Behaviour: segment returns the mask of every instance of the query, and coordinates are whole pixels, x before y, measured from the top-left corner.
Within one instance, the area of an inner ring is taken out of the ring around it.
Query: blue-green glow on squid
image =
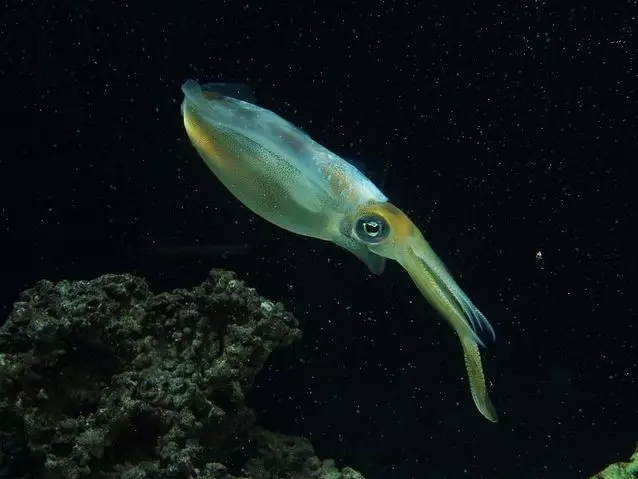
[[[185,96],[181,109],[186,132],[197,152],[225,187],[254,213],[282,228],[295,233],[332,242],[350,251],[365,263],[372,272],[381,275],[387,259],[395,260],[402,265],[425,298],[450,324],[459,336],[462,345],[472,396],[479,411],[490,421],[497,422],[497,414],[489,398],[478,346],[483,344],[477,333],[485,329],[492,337],[495,333],[487,320],[460,288],[412,221],[399,209],[390,203],[385,195],[355,167],[313,140],[301,130],[272,112],[255,105],[253,100],[247,97],[243,87],[226,84],[199,84],[189,79],[182,87]]]

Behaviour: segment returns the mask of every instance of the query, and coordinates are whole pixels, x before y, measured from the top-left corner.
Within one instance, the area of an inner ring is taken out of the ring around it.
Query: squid
[[[388,259],[398,262],[408,274],[422,295],[454,329],[460,339],[472,397],[479,412],[489,421],[498,422],[497,413],[488,395],[479,348],[484,345],[478,334],[485,331],[494,338],[494,331],[489,322],[457,284],[448,270],[413,222],[397,207],[356,167],[318,143],[303,131],[271,111],[258,106],[248,85],[221,83],[198,84],[195,80],[187,80],[182,87],[184,97],[181,108],[185,130],[195,150],[222,184],[253,213],[290,232],[331,242],[353,253],[376,275],[382,274]]]

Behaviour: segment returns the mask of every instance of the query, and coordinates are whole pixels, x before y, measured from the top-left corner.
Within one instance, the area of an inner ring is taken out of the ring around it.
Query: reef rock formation
[[[593,476],[589,479],[634,479],[638,478],[638,444],[637,442],[635,451],[628,462],[620,462],[612,464],[605,468],[604,470]]]
[[[256,426],[254,413],[245,403],[245,395],[274,347],[290,344],[301,336],[297,320],[279,304],[266,300],[231,273],[214,269],[202,284],[190,290],[179,289],[169,293],[153,294],[144,280],[130,275],[106,275],[90,281],[41,281],[22,294],[7,322],[0,329],[0,478],[191,478],[246,479],[307,478],[360,479],[364,476],[351,469],[337,470],[331,460],[320,461],[307,441],[271,433]]]

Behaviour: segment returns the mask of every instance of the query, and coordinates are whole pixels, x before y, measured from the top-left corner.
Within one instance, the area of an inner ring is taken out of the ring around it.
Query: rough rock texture
[[[301,336],[296,319],[279,304],[271,303],[228,272],[214,269],[202,284],[190,290],[179,289],[169,293],[153,294],[144,280],[128,275],[106,275],[91,281],[40,282],[22,294],[6,324],[0,328],[0,478],[183,478],[192,477],[230,479],[237,477],[257,479],[308,478],[359,479],[363,476],[348,468],[337,470],[331,461],[320,461],[307,441],[266,432],[254,425],[254,413],[245,405],[245,394],[273,348],[293,342]],[[232,455],[233,468],[224,466]]]
[[[638,478],[638,443],[636,449],[629,462],[621,462],[610,465],[602,471],[590,478],[591,479],[634,479]]]
[[[323,461],[316,457],[313,449],[308,440],[302,438],[273,433],[259,428],[255,428],[252,435],[254,452],[245,467],[245,473],[252,479],[278,479],[282,478],[291,479],[300,478],[345,479],[365,479],[362,475],[353,469],[346,467],[341,470],[336,468],[333,460],[329,459]]]

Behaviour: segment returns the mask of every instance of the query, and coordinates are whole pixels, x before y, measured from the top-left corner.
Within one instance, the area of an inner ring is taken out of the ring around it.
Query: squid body
[[[487,320],[460,288],[413,222],[355,167],[313,140],[301,130],[272,112],[256,105],[247,86],[228,84],[200,84],[190,79],[181,87],[185,96],[181,108],[185,129],[193,145],[203,160],[230,192],[256,214],[282,228],[295,233],[332,242],[352,252],[375,274],[381,274],[387,259],[395,260],[406,270],[421,293],[455,330],[462,344],[472,397],[480,413],[490,421],[497,422],[497,414],[489,398],[478,346],[483,344],[477,333],[484,330],[493,336],[494,332]]]

